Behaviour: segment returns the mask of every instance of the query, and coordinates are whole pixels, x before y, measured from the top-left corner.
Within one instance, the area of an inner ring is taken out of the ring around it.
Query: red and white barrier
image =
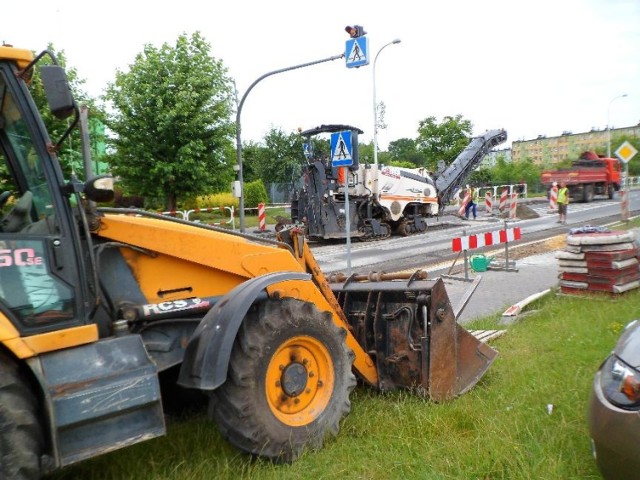
[[[470,195],[468,191],[465,195],[461,205],[458,211],[458,215],[460,216],[464,215],[466,206],[470,200]]]
[[[492,192],[487,191],[485,195],[485,199],[486,215],[490,215],[489,216],[493,214],[493,197],[491,193]]]
[[[266,230],[266,219],[265,204],[263,203],[259,203],[258,206],[258,214],[259,226],[259,230],[264,231]]]
[[[505,243],[521,239],[521,231],[520,227],[515,227],[481,234],[465,236],[452,239],[452,252],[460,252],[464,250],[476,249],[487,246],[496,245],[501,243]]]
[[[508,190],[507,188],[503,188],[502,193],[501,191],[499,206],[499,211],[502,212],[505,210],[508,196]]]
[[[550,190],[549,201],[549,210],[555,211],[558,207],[557,208],[558,187],[554,184]]]
[[[627,193],[626,189],[624,189],[620,191],[621,197],[621,219],[626,222],[629,218],[629,209]]]
[[[513,193],[512,192],[511,197],[509,216],[510,219],[515,219],[516,217],[517,205],[518,199],[518,195],[517,193]]]

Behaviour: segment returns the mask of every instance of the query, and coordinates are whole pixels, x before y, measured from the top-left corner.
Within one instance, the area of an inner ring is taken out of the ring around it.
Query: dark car
[[[640,320],[634,320],[626,326],[613,351],[601,365],[595,376],[588,412],[588,421],[594,456],[599,469],[604,478],[620,480],[640,478]]]

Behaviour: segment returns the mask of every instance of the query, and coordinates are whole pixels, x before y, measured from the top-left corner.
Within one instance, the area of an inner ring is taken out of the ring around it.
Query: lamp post
[[[620,95],[613,98],[609,103],[607,117],[607,157],[610,158],[611,156],[611,143],[610,120],[610,111],[611,105],[615,100],[620,98],[627,97],[627,93]]]
[[[376,64],[378,57],[384,48],[390,45],[399,43],[402,41],[399,39],[394,39],[394,40],[382,46],[378,51],[374,59],[373,66],[373,113],[374,117],[373,138],[373,154],[374,164],[377,165],[378,164],[377,155],[377,142],[378,120],[377,110],[376,91]]]
[[[237,162],[235,170],[237,171],[237,177],[240,187],[239,207],[240,227],[240,232],[244,233],[245,229],[244,195],[243,178],[242,144],[241,137],[241,114],[244,103],[251,90],[262,80],[272,75],[306,67],[342,58],[344,58],[345,54],[339,54],[323,59],[310,62],[280,69],[269,72],[261,76],[251,84],[242,97],[237,107],[236,118],[236,146]]]

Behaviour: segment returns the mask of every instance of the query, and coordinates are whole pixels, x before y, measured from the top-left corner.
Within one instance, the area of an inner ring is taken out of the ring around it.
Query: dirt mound
[[[535,218],[539,218],[539,215],[532,209],[526,205],[522,205],[518,204],[516,212],[516,218],[523,220]],[[499,218],[505,219],[509,219],[509,211],[505,209],[505,211],[500,214]]]

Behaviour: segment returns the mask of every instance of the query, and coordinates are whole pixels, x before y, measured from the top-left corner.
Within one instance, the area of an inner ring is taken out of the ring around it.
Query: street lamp
[[[237,173],[237,179],[240,187],[239,206],[240,232],[245,233],[245,222],[244,201],[245,199],[244,190],[242,150],[241,131],[241,114],[244,103],[251,90],[261,81],[269,76],[326,62],[344,58],[345,53],[339,55],[335,55],[327,58],[276,70],[267,73],[261,76],[251,84],[242,97],[237,107],[236,118],[236,146],[237,162],[234,169]]]
[[[374,59],[373,66],[373,112],[374,118],[373,141],[373,152],[374,164],[377,165],[378,164],[377,155],[377,148],[378,150],[377,142],[378,120],[377,110],[376,93],[376,64],[378,57],[384,48],[390,45],[399,43],[402,41],[399,39],[394,39],[394,40],[382,46],[378,51]]]
[[[609,103],[607,117],[607,157],[610,158],[611,156],[611,143],[610,120],[610,111],[611,105],[615,100],[620,98],[627,97],[627,93],[620,95],[613,98]]]

